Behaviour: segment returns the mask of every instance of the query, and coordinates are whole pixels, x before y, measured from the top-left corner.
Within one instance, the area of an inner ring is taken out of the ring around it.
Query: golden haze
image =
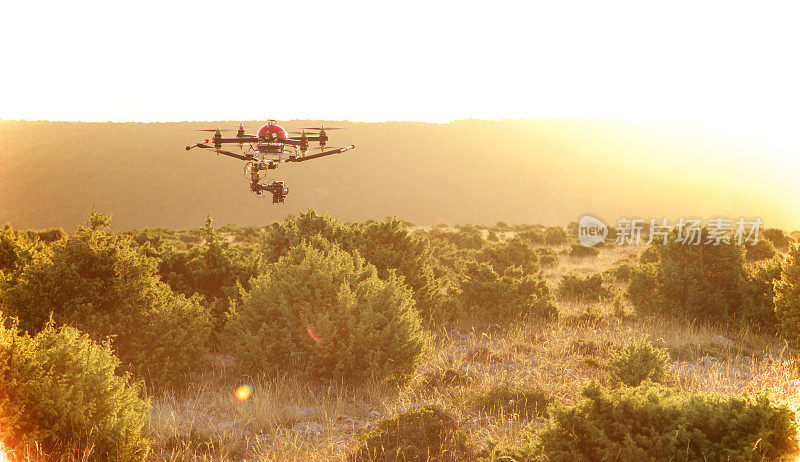
[[[236,127],[238,122],[104,123],[0,121],[0,224],[9,223],[18,228],[62,226],[69,231],[85,220],[92,207],[113,215],[116,230],[149,227],[186,228],[200,226],[208,213],[219,223],[264,224],[311,207],[345,220],[363,220],[395,215],[419,224],[520,222],[562,225],[590,213],[612,224],[620,217],[761,217],[767,227],[800,228],[800,213],[791,205],[800,190],[792,176],[798,172],[797,159],[772,153],[771,148],[737,133],[688,124],[589,120],[544,119],[489,121],[465,120],[442,124],[406,122],[360,123],[328,122],[348,129],[331,133],[333,145],[356,144],[357,150],[304,164],[282,166],[270,177],[285,180],[291,189],[285,205],[276,206],[249,193],[240,161],[206,152],[184,151],[184,147],[206,136],[195,128]],[[318,122],[295,120],[281,123],[290,130]],[[263,123],[251,120],[244,124],[251,133]]]

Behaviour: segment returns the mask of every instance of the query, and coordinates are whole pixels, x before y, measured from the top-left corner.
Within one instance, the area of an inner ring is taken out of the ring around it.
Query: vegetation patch
[[[583,258],[596,257],[600,252],[598,248],[594,247],[586,247],[582,245],[578,244],[572,244],[569,253],[569,257],[579,258]]]
[[[458,428],[458,423],[452,415],[438,406],[428,406],[414,410],[405,412],[393,417],[382,420],[361,445],[356,452],[350,455],[349,461],[458,461],[474,459],[473,450],[467,443],[466,434]]]
[[[459,279],[461,305],[469,314],[486,320],[506,322],[510,319],[526,318],[531,319],[539,319],[547,321],[557,319],[559,313],[552,302],[552,295],[548,286],[541,274],[528,274],[515,265],[498,274],[490,264],[466,261]]]
[[[611,292],[604,284],[603,277],[599,274],[595,274],[583,277],[573,273],[563,275],[560,281],[557,292],[560,299],[568,300],[597,301],[610,297]]]
[[[204,369],[211,326],[208,310],[201,306],[198,299],[176,294],[159,278],[156,260],[147,256],[144,251],[132,242],[130,237],[109,232],[110,218],[93,212],[87,227],[79,227],[75,235],[52,243],[46,251],[21,269],[16,282],[4,291],[5,305],[9,313],[19,318],[20,327],[31,333],[41,330],[51,317],[58,324],[67,324],[77,327],[98,341],[113,337],[113,347],[127,369],[157,384],[172,384],[185,381],[192,372]]]
[[[789,252],[789,258],[782,263],[780,279],[774,281],[775,298],[774,299],[775,311],[779,324],[779,330],[783,337],[795,348],[800,347],[800,244],[793,244]]]
[[[767,396],[740,397],[706,393],[688,393],[651,383],[636,387],[608,389],[592,383],[583,390],[583,399],[573,405],[558,406],[550,411],[550,419],[539,436],[538,447],[526,447],[525,456],[531,458],[544,454],[550,460],[778,460],[795,453],[798,444],[795,414],[787,405],[775,405]]]
[[[98,460],[141,461],[148,452],[147,427],[148,401],[142,398],[142,389],[127,376],[116,375],[119,364],[108,343],[98,344],[90,340],[88,336],[71,327],[55,328],[51,321],[34,337],[19,333],[17,322],[5,319],[0,312],[0,440],[3,448],[21,454],[43,454],[55,456],[56,460],[75,458],[69,460]]]
[[[635,338],[630,340],[621,348],[611,353],[607,363],[608,372],[612,383],[630,386],[637,386],[644,380],[649,380],[653,382],[662,382],[666,377],[669,371],[669,355],[666,350],[656,347],[643,338]]]
[[[243,303],[232,312],[221,337],[224,348],[233,355],[240,372],[256,375],[261,372],[276,374],[293,373],[303,377],[357,383],[366,379],[407,379],[416,368],[426,347],[427,339],[421,330],[411,291],[392,271],[385,280],[379,278],[375,267],[357,255],[352,255],[322,238],[292,248],[263,274],[251,281],[251,291],[242,295]]]

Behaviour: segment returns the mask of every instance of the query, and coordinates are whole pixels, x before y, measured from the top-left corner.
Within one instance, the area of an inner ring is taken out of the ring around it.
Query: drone
[[[244,173],[250,182],[250,190],[258,196],[262,196],[266,192],[272,193],[272,203],[283,203],[289,191],[284,182],[279,180],[268,182],[262,178],[262,172],[275,169],[283,162],[302,162],[341,153],[355,148],[354,144],[338,148],[327,147],[328,138],[327,131],[341,129],[330,127],[305,127],[299,132],[288,132],[274,120],[269,120],[255,135],[246,133],[245,127],[241,123],[234,138],[224,138],[221,132],[234,130],[228,129],[205,129],[197,131],[214,132],[213,137],[186,147],[187,151],[194,148],[200,148],[245,161]],[[238,145],[240,153],[221,149],[226,144]],[[309,142],[319,142],[319,147],[309,148]],[[306,155],[309,149],[321,151]]]

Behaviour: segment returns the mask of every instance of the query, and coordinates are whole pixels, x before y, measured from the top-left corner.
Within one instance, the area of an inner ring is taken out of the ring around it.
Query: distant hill
[[[217,224],[265,224],[311,207],[345,220],[363,220],[395,215],[419,224],[517,222],[563,224],[589,213],[613,222],[620,217],[701,216],[761,216],[770,226],[797,227],[797,215],[789,216],[795,184],[781,179],[779,166],[765,161],[758,148],[736,139],[675,124],[559,120],[491,121],[466,120],[445,124],[395,122],[383,123],[326,122],[348,130],[331,132],[331,145],[356,144],[355,151],[303,164],[281,166],[272,176],[286,181],[290,189],[285,205],[273,205],[269,199],[258,199],[249,192],[240,161],[200,150],[184,151],[184,147],[203,138],[197,128],[236,127],[239,122],[91,123],[0,121],[0,225],[9,223],[18,228],[62,226],[70,232],[87,217],[92,207],[114,215],[114,227],[119,230],[149,227],[187,228],[201,226],[206,215],[213,215]],[[315,121],[291,121],[281,124],[290,130],[319,122]],[[244,124],[252,133],[263,123],[250,121]]]

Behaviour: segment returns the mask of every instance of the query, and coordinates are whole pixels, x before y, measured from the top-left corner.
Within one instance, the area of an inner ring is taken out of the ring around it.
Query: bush
[[[496,272],[503,273],[507,269],[513,266],[517,266],[527,273],[536,273],[540,270],[539,263],[538,252],[527,242],[518,238],[514,238],[506,242],[488,245],[478,252],[477,259],[490,264]]]
[[[38,258],[21,271],[18,282],[4,292],[6,306],[10,313],[18,317],[22,328],[30,332],[38,332],[51,318],[58,324],[68,324],[87,332],[95,341],[113,337],[113,345],[125,367],[155,383],[169,383],[183,381],[187,375],[205,365],[206,344],[210,331],[209,313],[197,301],[174,293],[158,276],[155,261],[147,256],[126,236],[116,235],[103,230],[110,222],[109,218],[95,213],[90,218],[90,227],[79,227],[75,235],[58,241],[50,246],[47,258]]]
[[[639,339],[631,339],[623,348],[612,352],[607,362],[607,366],[612,384],[623,384],[629,386],[637,386],[645,379],[659,383],[665,379],[669,370],[669,354],[663,349],[654,346],[643,338]]]
[[[762,238],[771,242],[775,248],[782,250],[787,250],[794,241],[795,240],[784,231],[780,229],[774,228],[768,228],[763,230],[761,234]]]
[[[544,230],[536,229],[529,230],[523,231],[516,233],[515,237],[524,240],[533,244],[541,245],[546,243],[546,236]]]
[[[567,233],[563,228],[559,227],[550,227],[545,230],[545,243],[549,245],[560,245],[568,243],[568,237]]]
[[[579,258],[583,258],[594,257],[599,254],[599,250],[595,247],[586,247],[582,245],[578,244],[572,244],[569,254],[570,257]]]
[[[611,294],[610,290],[603,286],[603,279],[601,275],[597,274],[590,275],[583,278],[573,273],[563,275],[559,283],[558,290],[559,298],[586,301],[598,301],[601,299],[608,298]]]
[[[298,217],[284,222],[275,222],[270,227],[264,238],[263,251],[264,260],[268,263],[273,263],[304,240],[316,239],[320,237],[339,246],[351,253],[357,252],[377,269],[379,278],[387,278],[390,271],[395,270],[414,291],[413,295],[418,309],[427,318],[441,317],[444,300],[442,282],[434,275],[434,261],[430,242],[423,236],[409,232],[402,221],[396,219],[374,222],[363,226],[356,224],[342,225],[326,215],[320,215],[310,209]],[[453,233],[442,233],[447,236]]]
[[[97,344],[75,329],[68,327],[55,328],[52,322],[34,337],[19,334],[16,322],[9,322],[0,314],[0,422],[2,446],[19,454],[42,453],[78,460],[143,460],[148,451],[147,418],[149,403],[145,400],[140,386],[131,383],[128,376],[114,375],[119,363],[108,343]]]
[[[543,267],[554,267],[558,265],[559,261],[559,257],[553,249],[549,247],[536,247],[535,251],[539,261],[539,264]]]
[[[774,288],[774,281],[781,278],[781,256],[746,266],[746,284],[744,288],[742,311],[742,318],[747,324],[767,333],[775,333],[778,329],[778,320],[776,316],[774,299],[775,295]]]
[[[506,384],[494,386],[471,399],[471,405],[477,412],[490,413],[510,419],[515,415],[522,419],[531,420],[539,416],[544,415],[552,400],[545,392],[539,389],[519,388]]]
[[[459,249],[481,249],[485,243],[485,241],[480,230],[470,227],[462,227],[457,231],[445,234],[447,239]]]
[[[432,249],[428,240],[422,236],[411,233],[402,221],[392,218],[365,226],[360,231],[360,238],[354,238],[354,247],[366,261],[375,266],[380,278],[387,279],[390,273],[394,271],[404,278],[404,282],[412,289],[417,308],[426,318],[441,317],[444,301],[442,281],[434,275],[434,260],[432,256]]]
[[[572,406],[559,406],[549,412],[551,417],[539,436],[539,452],[547,456],[548,460],[778,460],[795,453],[797,446],[797,429],[794,412],[786,405],[775,406],[766,395],[754,398],[729,396],[709,393],[688,393],[649,383],[642,386],[610,390],[593,383],[583,390],[583,399]]]
[[[639,265],[631,266],[629,272],[629,283],[627,291],[627,295],[632,304],[639,313],[648,314],[665,311],[659,303],[658,298],[659,265],[655,264]]]
[[[545,320],[555,320],[559,313],[552,302],[552,294],[541,274],[526,274],[517,266],[508,268],[502,275],[497,273],[490,264],[467,261],[463,266],[459,281],[461,306],[469,313],[486,320],[495,321],[525,318],[537,318]]]
[[[186,252],[167,247],[160,255],[159,271],[163,279],[175,291],[190,297],[195,294],[202,296],[211,313],[214,324],[217,330],[224,324],[224,315],[228,308],[230,299],[236,299],[239,293],[238,286],[249,288],[249,279],[258,273],[259,259],[248,255],[238,247],[232,246],[212,227],[212,219],[208,216],[203,232],[203,240],[201,244],[193,247]]]
[[[789,251],[789,256],[782,264],[780,279],[774,281],[774,303],[776,316],[779,324],[778,328],[782,336],[794,347],[800,347],[800,244],[793,244]]]
[[[662,257],[659,262],[640,265],[632,270],[628,294],[637,311],[646,314],[666,314],[707,321],[733,323],[742,321],[742,307],[746,284],[746,275],[742,247],[723,244],[718,245],[706,244],[707,234],[704,229],[701,245],[683,245],[672,240],[665,246],[658,247]]]
[[[749,262],[759,261],[773,258],[777,253],[775,246],[768,240],[762,239],[755,245],[748,244],[744,245],[746,260]]]
[[[383,419],[366,439],[356,452],[348,458],[352,461],[457,461],[473,459],[472,450],[466,442],[466,435],[460,430],[454,417],[438,406],[428,406],[414,410],[405,412],[391,418]]]
[[[658,263],[660,260],[660,253],[658,247],[654,245],[651,245],[644,250],[641,255],[639,259],[640,263],[644,264],[653,263]]]
[[[45,246],[43,242],[35,236],[31,236],[29,233],[19,232],[7,225],[0,230],[0,275],[1,277],[4,273],[12,285],[16,278],[21,271],[28,263],[32,262],[37,255],[45,250]],[[0,283],[2,279],[0,276]]]
[[[242,305],[233,310],[220,338],[226,350],[232,353],[241,372],[255,374],[264,371],[274,374],[292,372],[308,378],[332,380],[354,383],[371,378],[381,379],[390,377],[405,380],[416,367],[426,346],[426,339],[420,329],[420,320],[410,291],[394,273],[390,272],[385,280],[378,278],[376,269],[359,256],[349,254],[336,245],[321,238],[292,248],[264,273],[251,281],[251,290],[243,295]]]
[[[630,282],[631,276],[631,265],[627,263],[622,263],[605,272],[615,279],[618,283],[625,283]]]

